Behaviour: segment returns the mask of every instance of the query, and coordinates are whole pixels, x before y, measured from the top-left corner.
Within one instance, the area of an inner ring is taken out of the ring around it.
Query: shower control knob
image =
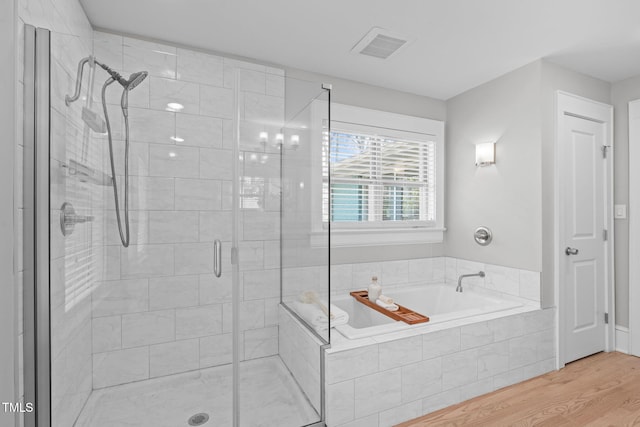
[[[60,225],[62,233],[65,237],[73,233],[76,224],[89,222],[94,220],[94,216],[77,215],[75,210],[72,204],[66,201],[61,207],[60,212]]]
[[[579,252],[579,250],[575,248],[567,247],[565,250],[565,254],[569,256],[572,255],[577,255]]]
[[[486,246],[490,244],[492,240],[493,236],[492,232],[487,226],[482,226],[477,228],[474,232],[474,239],[478,244],[482,246]]]

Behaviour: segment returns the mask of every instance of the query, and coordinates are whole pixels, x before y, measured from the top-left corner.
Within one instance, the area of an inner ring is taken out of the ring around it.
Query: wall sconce
[[[268,138],[269,138],[268,132],[264,131],[263,131],[259,133],[259,139],[260,143],[265,144],[268,142]]]
[[[476,160],[475,165],[481,167],[490,165],[495,163],[495,142],[484,143],[476,144]]]

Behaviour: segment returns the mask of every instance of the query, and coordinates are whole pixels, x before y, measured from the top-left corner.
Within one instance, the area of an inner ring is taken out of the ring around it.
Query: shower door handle
[[[214,269],[214,273],[216,277],[221,277],[222,271],[222,245],[220,240],[216,239],[214,242],[214,263],[213,267]]]

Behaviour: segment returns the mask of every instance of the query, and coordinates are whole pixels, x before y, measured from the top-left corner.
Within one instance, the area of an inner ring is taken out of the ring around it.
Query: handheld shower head
[[[108,66],[97,61],[94,61],[102,68],[116,81],[127,91],[133,90],[137,86],[147,77],[148,73],[147,71],[136,72],[130,75],[129,79],[125,79],[122,75],[114,70]]]
[[[121,98],[121,106],[124,117],[128,116],[128,93],[140,84],[147,76],[149,72],[142,71],[131,74],[128,80],[126,80],[124,84],[120,82],[124,88]]]
[[[132,90],[137,86],[147,77],[148,73],[147,71],[142,71],[131,74],[130,76],[125,87],[125,89],[130,91]]]

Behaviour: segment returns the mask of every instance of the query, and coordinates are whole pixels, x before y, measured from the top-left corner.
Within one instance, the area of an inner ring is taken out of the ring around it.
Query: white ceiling
[[[80,0],[93,25],[102,28],[236,55],[441,99],[446,99],[537,59],[544,58],[578,71],[612,82],[640,74],[640,1],[634,0],[108,0]],[[405,34],[414,41],[387,60],[351,54],[350,49],[374,26]]]

